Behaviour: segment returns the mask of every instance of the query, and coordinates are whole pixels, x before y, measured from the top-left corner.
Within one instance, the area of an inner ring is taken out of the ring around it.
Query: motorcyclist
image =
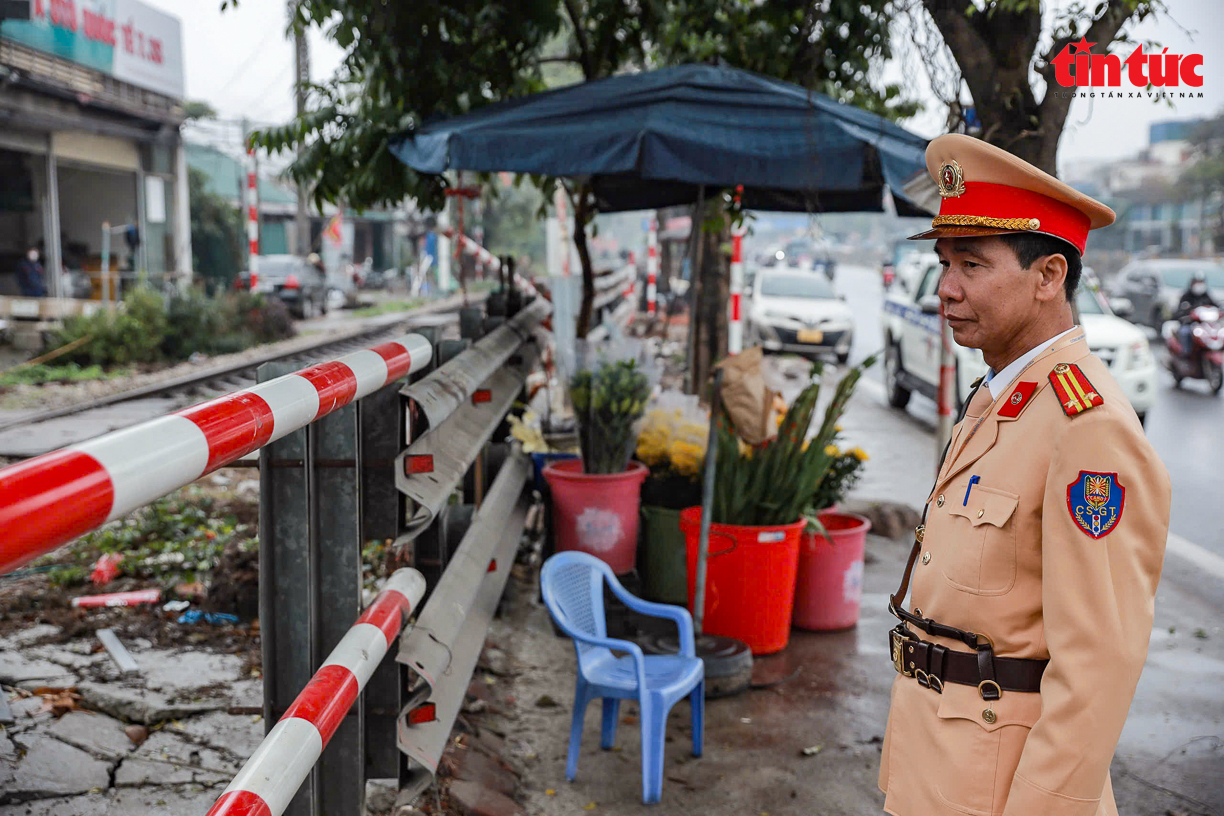
[[[1193,323],[1190,316],[1195,309],[1203,306],[1220,308],[1210,295],[1207,288],[1206,275],[1202,272],[1194,272],[1186,290],[1180,297],[1178,306],[1174,314],[1174,319],[1180,320],[1179,339],[1184,353],[1188,353],[1191,347]]]

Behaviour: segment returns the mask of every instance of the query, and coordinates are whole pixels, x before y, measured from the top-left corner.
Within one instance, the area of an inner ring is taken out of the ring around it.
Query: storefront
[[[49,295],[100,297],[104,244],[109,244],[109,266],[128,285],[142,279],[183,285],[191,279],[191,252],[185,161],[180,136],[183,90],[181,27],[177,19],[134,0],[31,0],[30,19],[0,21],[0,295],[17,294],[16,267],[31,247],[39,249],[45,270],[60,269],[60,276],[45,273]],[[109,241],[104,241],[104,225],[109,225]]]

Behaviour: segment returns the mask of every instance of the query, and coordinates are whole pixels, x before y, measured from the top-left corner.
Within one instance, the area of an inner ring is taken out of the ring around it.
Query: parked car
[[[918,283],[907,288],[896,286],[886,297],[884,307],[885,375],[888,400],[893,407],[904,409],[914,391],[937,400],[941,345],[940,336],[939,299],[936,293],[942,269],[937,259],[923,270]],[[1113,313],[1094,277],[1086,270],[1076,302],[1089,349],[1107,365],[1142,422],[1155,399],[1157,363],[1143,331]],[[954,342],[956,405],[968,396],[974,381],[989,370],[979,350],[962,347]]]
[[[1181,296],[1186,290],[1194,272],[1201,271],[1206,275],[1209,292],[1215,301],[1224,303],[1224,266],[1214,261],[1191,259],[1150,259],[1132,262],[1120,270],[1111,289],[1114,295],[1129,300],[1133,310],[1130,319],[1134,322],[1149,326],[1159,331],[1164,321],[1171,318]]]
[[[759,270],[751,287],[746,334],[751,344],[760,344],[766,351],[799,353],[812,358],[831,355],[844,364],[849,356],[854,327],[852,311],[833,290],[830,283],[824,277],[794,270],[775,267]]]
[[[291,255],[267,255],[258,257],[258,272],[253,290],[277,297],[285,303],[292,314],[299,318],[310,318],[327,312],[327,281],[318,268],[299,257]],[[249,272],[243,272],[247,282],[249,287]]]

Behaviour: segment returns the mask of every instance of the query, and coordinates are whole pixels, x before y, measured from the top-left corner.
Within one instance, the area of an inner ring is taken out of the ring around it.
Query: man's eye
[[[963,261],[963,265],[968,268],[975,268],[981,265],[971,261]]]

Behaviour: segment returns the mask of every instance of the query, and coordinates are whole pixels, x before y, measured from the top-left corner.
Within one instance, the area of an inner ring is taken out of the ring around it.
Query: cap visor
[[[968,226],[941,226],[910,236],[906,240],[923,240],[950,237],[976,237],[1007,234],[1013,234],[1022,231],[986,227]]]

